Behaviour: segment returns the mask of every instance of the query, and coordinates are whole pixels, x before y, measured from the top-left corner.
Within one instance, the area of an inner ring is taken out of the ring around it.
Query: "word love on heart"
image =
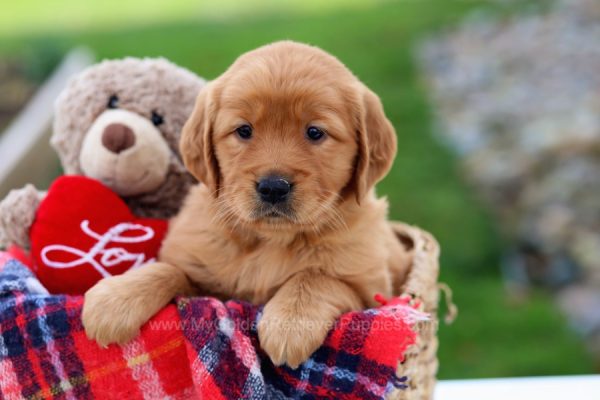
[[[129,223],[119,223],[102,234],[94,231],[90,228],[89,220],[83,220],[80,225],[81,230],[88,236],[96,241],[87,251],[60,244],[53,244],[44,247],[41,252],[42,261],[49,267],[59,269],[66,269],[88,264],[92,265],[104,278],[112,275],[106,269],[118,265],[124,262],[132,262],[130,269],[136,268],[146,263],[155,261],[155,259],[145,260],[145,253],[131,253],[122,247],[106,247],[112,244],[142,243],[148,241],[154,237],[155,233],[153,229],[144,225]],[[55,257],[60,255],[63,260],[65,253],[75,256],[74,260],[68,262],[58,261]],[[138,235],[132,234],[139,231]],[[96,261],[98,256],[100,261]]]

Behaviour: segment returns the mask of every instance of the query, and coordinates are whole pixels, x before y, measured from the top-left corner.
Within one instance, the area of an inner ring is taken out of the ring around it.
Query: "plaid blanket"
[[[144,326],[138,338],[124,346],[112,345],[104,349],[87,339],[80,320],[82,297],[49,295],[30,271],[19,262],[0,252],[0,399],[13,399],[215,399],[380,399],[392,389],[405,387],[407,377],[395,376],[396,366],[406,349],[416,339],[412,324],[427,317],[416,310],[404,299],[397,299],[376,309],[345,314],[341,317],[324,344],[309,360],[295,370],[285,367],[275,367],[260,349],[256,331],[256,321],[260,319],[261,309],[240,301],[221,302],[212,298],[181,298],[165,308]]]

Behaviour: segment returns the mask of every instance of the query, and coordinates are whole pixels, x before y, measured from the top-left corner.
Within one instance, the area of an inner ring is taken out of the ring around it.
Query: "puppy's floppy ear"
[[[359,147],[353,181],[356,200],[359,204],[368,191],[387,174],[391,167],[397,150],[397,140],[395,131],[390,121],[386,118],[382,104],[378,96],[364,85],[360,83],[360,99],[358,107],[357,129],[358,143]]]
[[[209,82],[200,92],[197,98],[193,112],[183,127],[180,142],[180,150],[185,165],[190,172],[201,182],[208,186],[216,198],[218,196],[218,192],[220,176],[220,171],[213,144],[212,136],[214,117],[216,106],[213,101],[214,93],[214,84]]]

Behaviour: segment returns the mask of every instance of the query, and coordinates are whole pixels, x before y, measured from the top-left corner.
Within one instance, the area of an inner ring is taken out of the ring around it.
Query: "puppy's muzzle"
[[[261,201],[275,205],[275,204],[285,202],[289,197],[293,186],[289,181],[282,177],[278,176],[269,176],[260,179],[255,187]]]

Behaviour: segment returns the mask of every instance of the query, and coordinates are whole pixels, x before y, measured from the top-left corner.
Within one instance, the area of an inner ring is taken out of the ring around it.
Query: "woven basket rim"
[[[407,240],[412,241],[412,248],[408,248],[413,251],[413,262],[407,277],[406,281],[400,289],[400,293],[406,293],[420,298],[426,291],[433,290],[438,291],[439,260],[440,248],[439,244],[432,234],[418,227],[397,221],[391,221],[392,230],[398,235],[400,241],[407,247]]]
[[[413,253],[413,261],[405,283],[399,289],[400,294],[409,294],[420,303],[420,309],[430,314],[430,322],[437,326],[437,309],[439,294],[438,283],[440,247],[438,243],[430,233],[418,227],[404,223],[392,221],[391,225],[398,238]],[[438,363],[436,355],[438,342],[435,330],[426,329],[418,332],[417,337],[417,342],[407,350],[404,362],[398,364],[397,376],[408,376],[407,389],[396,389],[387,395],[386,399],[401,400],[427,400],[432,399]]]

